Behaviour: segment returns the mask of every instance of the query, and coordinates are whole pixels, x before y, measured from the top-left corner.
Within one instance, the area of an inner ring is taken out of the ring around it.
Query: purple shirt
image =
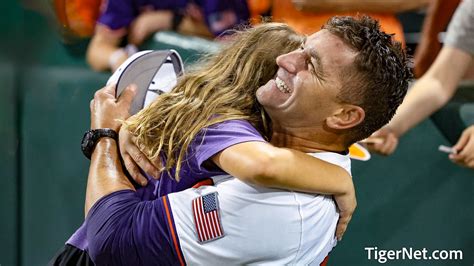
[[[97,201],[91,209],[86,219],[87,225],[87,239],[90,244],[87,251],[90,257],[96,265],[181,265],[179,257],[183,258],[179,244],[173,241],[173,232],[176,237],[176,231],[172,215],[167,215],[169,203],[166,197],[151,201],[143,201],[131,190],[122,190],[110,194]]]
[[[213,176],[225,174],[226,173],[218,169],[211,170],[203,167],[202,164],[214,155],[231,146],[240,143],[251,141],[265,141],[254,127],[248,122],[244,120],[230,120],[217,124],[213,125],[201,131],[189,146],[187,156],[182,164],[181,174],[180,172],[181,181],[177,182],[166,173],[163,173],[160,179],[156,180],[149,178],[150,181],[146,187],[138,188],[134,196],[139,200],[153,200],[173,192],[177,192],[191,187],[199,181]],[[88,244],[86,237],[86,227],[89,219],[88,218],[67,242],[68,243],[83,250],[87,250]],[[174,169],[170,173],[173,177],[175,172]]]
[[[172,10],[179,11],[183,13],[188,3],[195,3],[200,7],[204,16],[209,29],[216,36],[220,34],[226,30],[243,23],[247,23],[250,15],[246,0],[228,0],[224,1],[218,0],[197,0],[193,1],[187,0],[106,0],[103,5],[102,12],[98,20],[99,23],[106,26],[112,30],[116,30],[128,28],[132,21],[141,13],[147,10]]]

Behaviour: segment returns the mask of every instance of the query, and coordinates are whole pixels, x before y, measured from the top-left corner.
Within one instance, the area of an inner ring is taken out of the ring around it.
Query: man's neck
[[[271,144],[277,147],[282,147],[289,148],[301,151],[306,153],[321,152],[337,152],[339,153],[344,152],[349,148],[342,144],[343,142],[342,137],[331,134],[305,133],[301,131],[297,133],[289,131],[274,131],[271,140]]]

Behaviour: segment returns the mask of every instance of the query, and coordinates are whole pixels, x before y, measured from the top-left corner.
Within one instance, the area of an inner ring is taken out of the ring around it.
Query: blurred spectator
[[[404,43],[403,27],[394,14],[400,12],[422,7],[428,4],[429,0],[386,0],[382,1],[366,0],[321,0],[317,1],[307,0],[273,0],[272,13],[275,21],[283,21],[287,23],[298,31],[305,34],[313,32],[317,30],[331,17],[337,15],[356,15],[360,12],[368,15],[379,21],[384,32],[395,34],[395,39]]]
[[[249,8],[251,19],[252,24],[257,24],[261,22],[262,21],[262,17],[271,17],[272,0],[247,0],[247,3]],[[267,21],[266,19],[263,20]]]
[[[428,69],[435,59],[441,48],[441,44],[439,40],[439,33],[445,30],[453,14],[461,0],[433,0],[430,5],[426,16],[423,25],[421,38],[415,52],[414,61],[415,64],[414,69],[415,78],[420,78]]]
[[[74,42],[70,39],[79,38],[84,38],[92,36],[95,24],[99,14],[99,7],[102,0],[54,0],[50,2],[53,5],[56,17],[58,21],[61,25],[60,29],[63,36],[63,40],[67,43]]]
[[[441,50],[434,62],[425,74],[416,82],[408,93],[406,98],[397,111],[397,113],[390,123],[385,127],[376,132],[372,137],[377,137],[383,141],[372,146],[373,150],[386,155],[393,153],[398,144],[398,138],[404,134],[404,133],[447,103],[454,94],[460,81],[473,62],[474,50],[474,0],[464,0],[458,7],[448,28],[447,35],[444,41],[445,45]],[[464,130],[460,138],[454,147],[455,153],[449,155],[449,158],[454,162],[474,169],[474,125],[471,126]]]
[[[197,0],[193,1],[183,0],[142,0],[138,1],[128,0],[103,1],[102,11],[95,29],[95,33],[89,45],[87,53],[87,60],[92,68],[99,71],[109,69],[114,70],[132,54],[136,51],[136,46],[140,45],[153,33],[163,30],[175,30],[181,33],[211,37],[220,35],[225,31],[239,24],[248,22],[249,16],[246,0],[230,0],[226,1],[210,0]]]

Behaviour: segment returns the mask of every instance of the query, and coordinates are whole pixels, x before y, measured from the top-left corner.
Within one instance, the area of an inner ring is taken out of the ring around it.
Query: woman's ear
[[[352,128],[360,124],[365,118],[365,113],[364,109],[358,106],[354,105],[346,104],[339,109],[331,116],[327,118],[326,122],[328,127],[339,130]]]

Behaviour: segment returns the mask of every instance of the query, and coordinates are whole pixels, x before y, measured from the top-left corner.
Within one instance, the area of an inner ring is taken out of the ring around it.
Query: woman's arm
[[[228,147],[211,158],[222,170],[243,181],[267,187],[295,190],[297,191],[333,195],[339,210],[340,217],[336,229],[336,236],[339,241],[345,232],[357,205],[352,177],[343,168],[295,150],[275,147],[268,143],[264,142],[244,142]]]
[[[263,186],[313,193],[336,195],[347,193],[353,189],[352,177],[343,168],[295,150],[275,147],[268,143],[261,141],[250,141],[236,144],[225,148],[209,158],[224,171],[243,181]],[[127,170],[133,179],[141,185],[147,185],[147,179],[140,174],[140,168],[155,178],[159,177],[158,162],[151,162],[134,143],[132,135],[126,130],[121,130],[119,138],[120,145],[120,152]]]
[[[253,141],[241,143],[231,146],[211,157],[213,161],[224,171],[244,181],[264,186],[333,195],[339,210],[340,217],[336,229],[336,237],[340,240],[345,232],[357,205],[354,186],[350,175],[343,168],[294,150],[278,148],[264,142]],[[147,179],[140,174],[140,168],[153,177],[158,177],[158,164],[150,161],[138,148],[134,143],[133,138],[126,130],[121,130],[119,139],[120,143],[120,152],[127,170],[136,182],[146,186]]]
[[[348,192],[352,187],[352,180],[350,176],[343,168],[313,157],[301,152],[295,150],[275,147],[268,143],[262,142],[245,142],[229,147],[212,157],[213,162],[217,164],[221,169],[243,181],[262,186],[293,190],[305,192],[324,194],[343,194]]]
[[[226,148],[210,158],[219,168],[240,180],[262,186],[314,193],[333,195],[343,194],[353,190],[352,178],[343,168],[295,150],[275,147],[268,143],[257,141],[250,141],[236,144]],[[158,162],[152,162],[140,150],[135,144],[132,135],[126,130],[120,130],[119,136],[120,148],[120,153],[126,168],[130,175],[135,181],[143,186],[147,184],[147,179],[139,173],[142,168],[146,173],[155,178],[159,177]]]
[[[351,176],[342,168],[298,151],[288,149],[278,148],[262,141],[257,137],[245,142],[239,142],[222,146],[210,145],[210,142],[232,140],[231,134],[226,137],[230,130],[216,129],[212,130],[208,128],[206,136],[208,147],[212,146],[215,150],[201,149],[199,161],[211,160],[224,171],[244,181],[264,186],[294,190],[299,191],[333,195],[340,211],[340,217],[336,231],[336,235],[340,240],[356,207],[355,192]],[[140,174],[140,168],[153,177],[158,177],[158,163],[150,161],[139,149],[135,144],[131,135],[127,130],[121,130],[119,138],[120,144],[120,152],[128,171],[135,181],[143,185],[147,183],[145,178]],[[248,137],[255,133],[249,132]],[[239,128],[234,124],[233,129]],[[213,141],[209,140],[218,137]]]

